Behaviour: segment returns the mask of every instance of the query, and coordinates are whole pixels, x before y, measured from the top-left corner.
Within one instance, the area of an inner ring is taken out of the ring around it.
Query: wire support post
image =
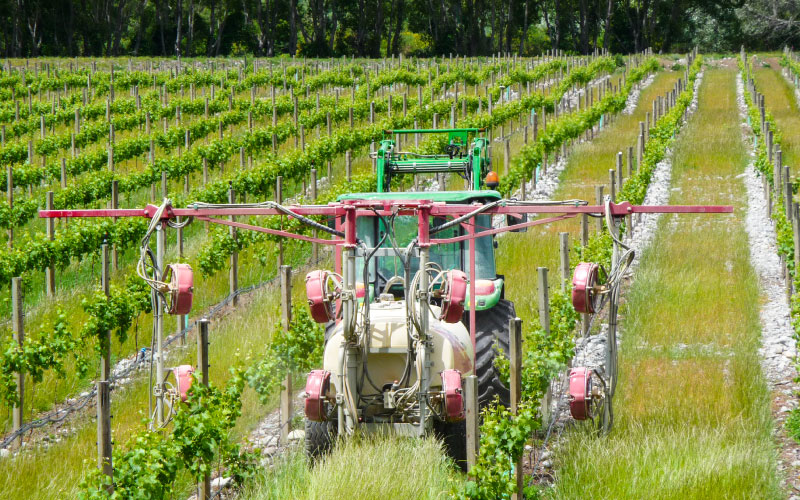
[[[205,317],[198,321],[199,327],[197,342],[197,371],[200,372],[200,381],[206,388],[209,384],[209,341],[208,343],[210,321]],[[210,474],[205,474],[202,479],[198,484],[198,500],[209,500],[211,498],[211,479]]]
[[[522,348],[522,320],[516,317],[509,320],[510,344],[509,354],[510,358],[510,398],[511,410],[514,415],[518,414],[521,401]],[[524,475],[522,465],[522,455],[515,464],[515,472],[516,492],[511,495],[512,500],[519,500],[523,498],[523,483]]]
[[[110,480],[106,488],[109,494],[114,491],[113,478],[112,449],[111,431],[110,392],[110,386],[111,382],[107,380],[97,380],[96,387],[97,406],[96,410],[97,422],[97,437],[98,467],[104,475],[108,476]]]
[[[24,333],[24,315],[21,277],[13,277],[11,285],[12,313],[12,323],[13,339],[17,344],[21,352],[24,348],[25,331]],[[24,399],[24,373],[20,372],[15,374],[16,390],[18,402],[12,409],[12,424],[14,432],[19,432],[19,446],[22,447],[22,436]]]
[[[289,435],[291,431],[292,409],[292,374],[290,369],[286,374],[283,381],[280,396],[280,443],[286,446],[289,442]],[[287,333],[291,327],[291,287],[292,267],[284,264],[280,269],[281,300],[282,312],[282,327]]]
[[[466,454],[467,460],[467,474],[476,466],[480,440],[479,425],[480,417],[478,404],[477,385],[477,378],[474,374],[465,378],[464,392],[466,411],[466,440],[467,450]]]

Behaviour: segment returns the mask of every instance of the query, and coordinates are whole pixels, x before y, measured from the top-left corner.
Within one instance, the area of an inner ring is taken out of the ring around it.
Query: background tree
[[[0,53],[7,57],[152,55],[159,56],[215,56],[250,53],[259,56],[294,55],[312,57],[377,57],[395,54],[426,56],[457,54],[471,56],[508,52],[535,55],[551,48],[582,55],[600,49],[626,53],[650,47],[659,52],[684,51],[697,44],[704,50],[737,50],[740,43],[759,49],[780,48],[783,44],[796,45],[800,38],[800,0],[553,0],[258,0],[0,0]]]

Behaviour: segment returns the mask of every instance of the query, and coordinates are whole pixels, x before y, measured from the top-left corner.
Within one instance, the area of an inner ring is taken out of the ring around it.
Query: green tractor
[[[496,175],[490,170],[486,138],[475,137],[468,147],[468,137],[483,131],[478,129],[448,129],[440,130],[385,130],[386,138],[396,134],[447,133],[449,138],[444,154],[424,155],[395,151],[395,140],[384,138],[376,155],[377,192],[341,195],[336,203],[355,205],[353,218],[333,217],[330,226],[343,231],[349,222],[354,226],[357,242],[336,248],[336,272],[314,271],[307,276],[306,287],[313,318],[326,324],[323,369],[311,371],[306,384],[305,448],[312,458],[329,449],[333,436],[349,434],[357,428],[417,436],[433,431],[442,437],[453,459],[465,466],[466,446],[462,379],[473,374],[477,379],[477,398],[481,409],[497,399],[507,406],[510,392],[495,364],[495,358],[509,351],[509,321],[515,317],[514,304],[504,298],[504,280],[495,267],[495,243],[493,234],[479,235],[492,229],[492,214],[471,216],[475,238],[468,242],[469,231],[465,224],[452,224],[454,216],[429,214],[428,203],[443,211],[448,206],[492,206],[502,200],[499,192],[481,187],[498,185]],[[392,178],[405,174],[455,173],[464,178],[467,191],[390,192]],[[470,335],[470,289],[475,289],[474,337]],[[424,232],[448,242],[424,241]]]

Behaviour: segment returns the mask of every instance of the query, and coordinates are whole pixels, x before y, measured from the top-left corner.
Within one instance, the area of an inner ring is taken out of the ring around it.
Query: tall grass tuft
[[[332,452],[314,464],[310,464],[300,449],[290,452],[271,468],[265,471],[252,487],[239,496],[241,500],[264,500],[278,498],[290,498],[298,500],[327,500],[333,498],[346,498],[350,500],[387,500],[424,499],[437,500],[447,498],[457,476],[450,461],[445,455],[440,442],[433,438],[420,439],[380,436],[357,436],[340,441]]]

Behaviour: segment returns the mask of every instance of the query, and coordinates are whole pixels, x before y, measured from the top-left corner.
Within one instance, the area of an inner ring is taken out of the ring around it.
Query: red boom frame
[[[180,217],[192,217],[198,220],[322,244],[351,248],[356,246],[356,218],[360,216],[393,215],[418,215],[419,227],[418,243],[420,247],[470,240],[469,256],[470,262],[469,276],[475,276],[475,238],[516,230],[575,217],[581,214],[606,215],[605,205],[574,205],[556,204],[538,205],[511,201],[484,210],[480,213],[524,216],[528,214],[555,214],[548,217],[483,231],[476,233],[474,224],[461,223],[467,231],[466,235],[449,238],[430,238],[430,216],[451,217],[461,217],[474,212],[482,204],[452,204],[422,200],[347,200],[326,205],[286,205],[288,209],[301,216],[334,216],[336,220],[336,229],[344,234],[343,238],[324,239],[227,220],[215,218],[221,216],[288,216],[285,211],[269,207],[238,207],[234,205],[216,208],[174,208],[168,205],[160,217],[164,221]],[[609,203],[609,211],[613,217],[618,218],[637,213],[693,213],[708,214],[733,213],[733,206],[712,206],[702,205],[680,206],[641,206],[623,203]],[[142,209],[41,210],[38,215],[43,218],[100,217],[141,217],[152,218],[160,207],[148,205]],[[475,279],[469,279],[470,311],[470,336],[475,349]],[[336,271],[341,272],[341,252],[336,252]]]

